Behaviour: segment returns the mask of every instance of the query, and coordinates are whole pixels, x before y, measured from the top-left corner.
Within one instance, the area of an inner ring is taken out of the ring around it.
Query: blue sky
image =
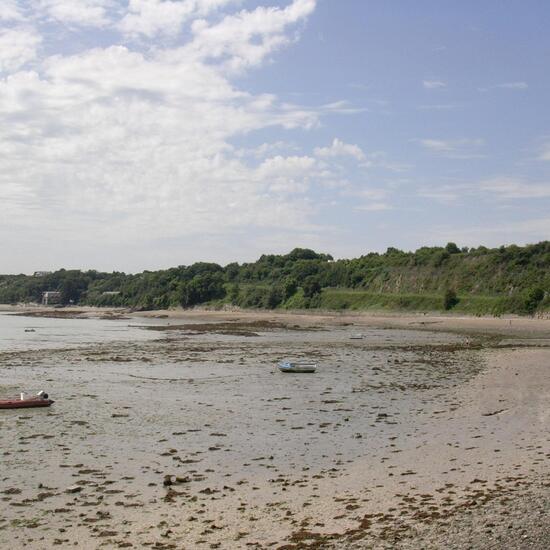
[[[135,271],[206,261],[251,261],[263,253],[284,253],[296,246],[311,247],[343,258],[394,247],[408,249],[454,241],[461,246],[521,244],[550,238],[550,119],[547,104],[550,91],[549,5],[546,1],[486,2],[330,0],[41,0],[6,0],[0,8],[0,196],[2,200],[0,273],[64,267]]]

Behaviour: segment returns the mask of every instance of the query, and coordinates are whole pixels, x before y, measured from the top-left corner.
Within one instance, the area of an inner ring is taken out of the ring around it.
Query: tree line
[[[409,252],[390,247],[383,253],[370,253],[357,258],[336,260],[329,254],[319,253],[309,249],[297,248],[284,255],[262,255],[256,262],[239,264],[235,262],[225,266],[202,262],[156,271],[146,271],[136,274],[61,269],[41,276],[15,275],[0,275],[0,303],[13,304],[17,303],[40,302],[44,291],[60,291],[61,303],[100,306],[122,306],[145,310],[175,307],[191,307],[205,303],[230,304],[247,308],[321,308],[323,293],[330,289],[349,289],[377,294],[441,294],[441,309],[452,310],[465,295],[501,296],[510,312],[531,313],[549,306],[550,282],[550,242],[544,241],[533,245],[519,246],[460,248],[453,242],[443,247],[424,247]]]

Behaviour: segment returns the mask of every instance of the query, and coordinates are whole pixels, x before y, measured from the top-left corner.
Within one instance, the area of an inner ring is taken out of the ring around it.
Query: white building
[[[44,305],[48,305],[57,304],[61,303],[61,292],[57,291],[46,291],[42,293],[42,304]]]

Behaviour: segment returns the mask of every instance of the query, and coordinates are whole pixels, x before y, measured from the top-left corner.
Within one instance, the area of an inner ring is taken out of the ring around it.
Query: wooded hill
[[[15,275],[0,275],[0,303],[40,302],[44,291],[60,291],[62,303],[102,306],[123,306],[141,309],[161,309],[178,306],[189,307],[201,304],[219,305],[232,304],[246,308],[329,309],[383,309],[420,311],[447,310],[477,314],[495,314],[510,313],[531,314],[550,310],[550,241],[521,247],[514,245],[491,249],[484,247],[459,249],[453,242],[444,247],[423,247],[412,253],[390,248],[383,254],[371,253],[355,259],[333,260],[331,255],[298,248],[285,255],[263,255],[254,263],[232,263],[223,267],[213,263],[200,263],[140,274],[104,273],[94,271],[62,270],[39,276]]]

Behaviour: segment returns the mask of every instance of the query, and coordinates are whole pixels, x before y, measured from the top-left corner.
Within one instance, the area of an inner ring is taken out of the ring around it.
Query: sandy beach
[[[46,389],[57,402],[47,410],[0,411],[0,537],[5,547],[152,548],[280,548],[547,548],[550,543],[550,321],[542,319],[312,313],[172,311],[133,313],[121,310],[4,308],[4,313],[25,313],[5,322],[19,335],[27,325],[35,331],[0,352],[0,397],[18,394],[19,390]],[[313,358],[319,365],[316,374],[290,375],[278,372],[276,364],[284,358]],[[31,340],[49,332],[61,335],[48,347]]]

